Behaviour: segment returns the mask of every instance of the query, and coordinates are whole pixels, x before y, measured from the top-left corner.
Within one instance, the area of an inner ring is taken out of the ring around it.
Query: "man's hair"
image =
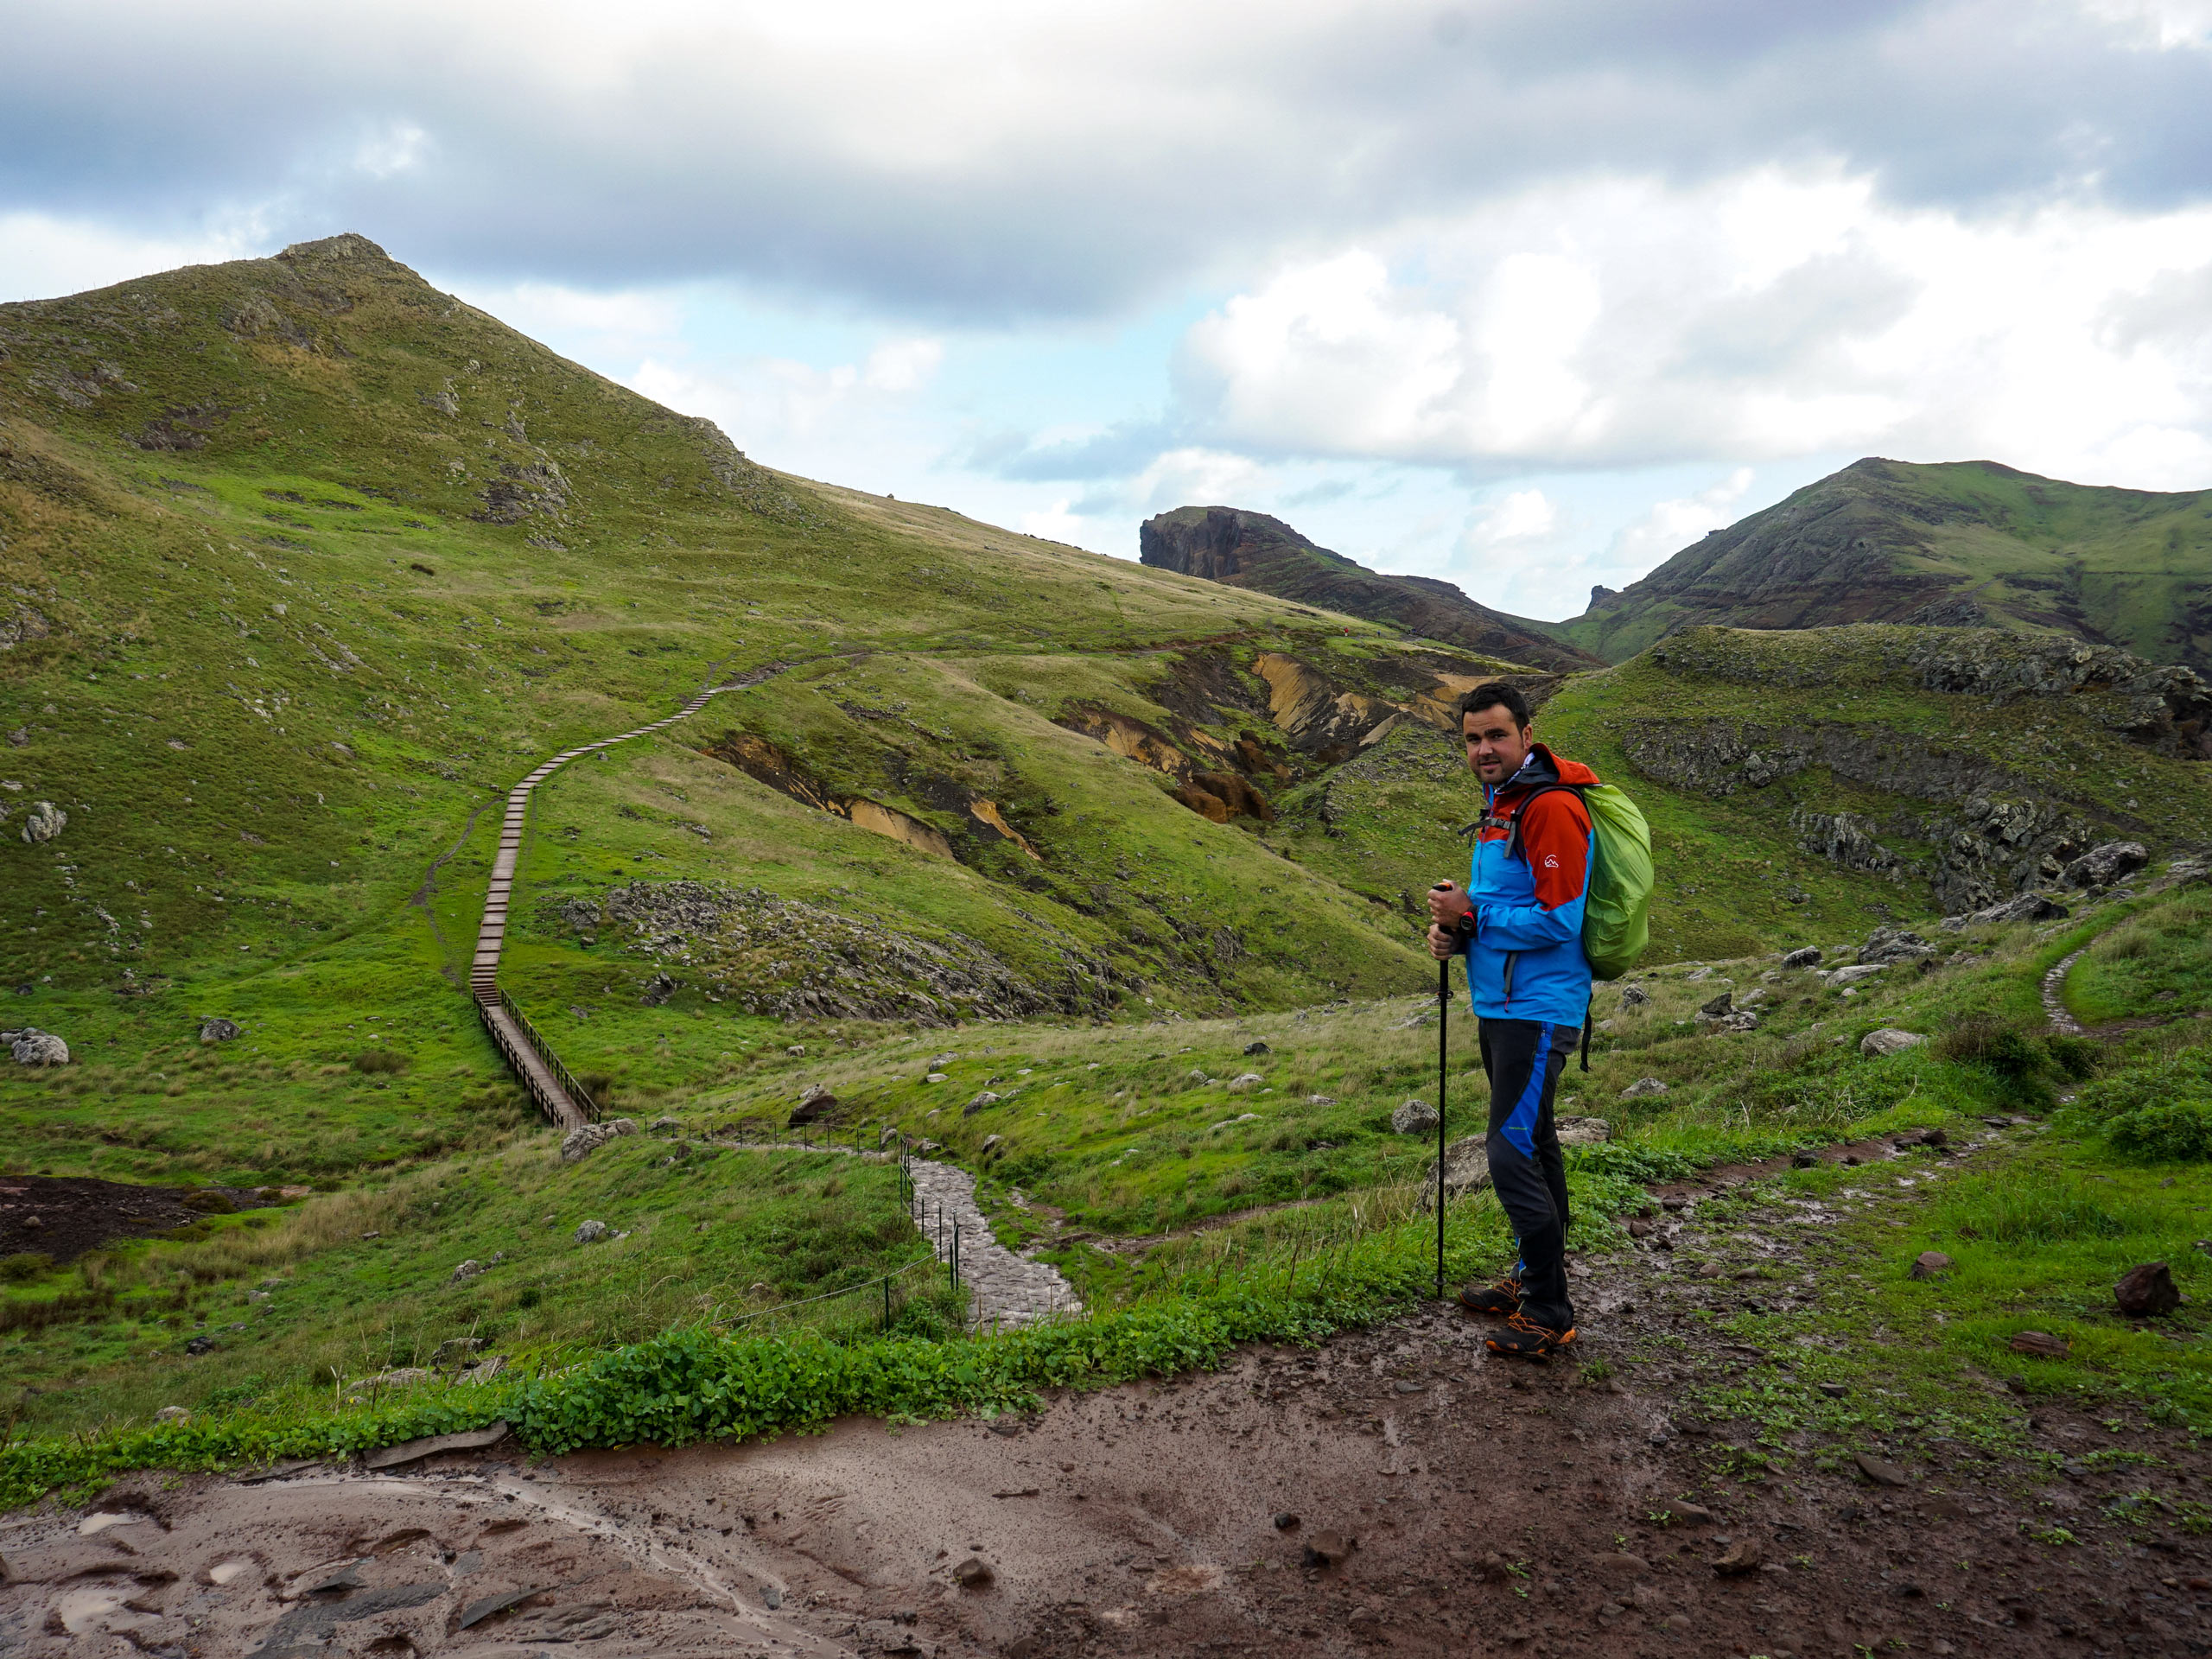
[[[1462,725],[1465,716],[1497,706],[1503,706],[1513,719],[1516,728],[1526,728],[1531,724],[1532,714],[1527,698],[1516,686],[1504,681],[1493,681],[1478,685],[1465,694],[1459,702],[1458,714]]]

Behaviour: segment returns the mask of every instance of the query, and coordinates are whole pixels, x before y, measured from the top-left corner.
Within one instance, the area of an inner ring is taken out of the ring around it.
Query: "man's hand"
[[[1465,891],[1455,882],[1441,882],[1433,886],[1427,895],[1432,920],[1427,941],[1431,955],[1440,962],[1459,952],[1463,944],[1457,930],[1460,919],[1473,908]]]

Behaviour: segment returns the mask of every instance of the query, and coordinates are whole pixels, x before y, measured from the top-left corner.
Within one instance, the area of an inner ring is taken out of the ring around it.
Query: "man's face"
[[[1530,749],[1533,728],[1518,725],[1503,705],[1494,705],[1487,709],[1466,713],[1463,717],[1463,728],[1468,766],[1485,785],[1497,785],[1510,778],[1519,768]]]

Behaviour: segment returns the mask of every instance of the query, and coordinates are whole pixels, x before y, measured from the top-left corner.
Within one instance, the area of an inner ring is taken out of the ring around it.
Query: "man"
[[[1484,788],[1484,811],[1476,828],[1469,884],[1440,883],[1430,893],[1429,950],[1440,961],[1463,950],[1490,1093],[1487,1150],[1492,1185],[1517,1236],[1519,1260],[1509,1275],[1489,1287],[1467,1286],[1459,1300],[1471,1312],[1503,1318],[1487,1346],[1503,1356],[1541,1359],[1567,1346],[1576,1335],[1564,1267],[1569,1198],[1552,1109],[1558,1075],[1580,1036],[1590,1004],[1592,975],[1580,940],[1593,843],[1589,811],[1571,788],[1599,781],[1588,767],[1558,759],[1535,741],[1526,696],[1510,683],[1492,682],[1471,690],[1459,703],[1467,764]]]

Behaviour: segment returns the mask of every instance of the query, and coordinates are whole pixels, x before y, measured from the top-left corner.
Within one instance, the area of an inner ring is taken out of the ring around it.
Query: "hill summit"
[[[1989,461],[1923,465],[1867,457],[1701,540],[1620,592],[1597,590],[1586,613],[1558,626],[1560,633],[1611,662],[1624,661],[1665,635],[1702,624],[1764,629],[1802,629],[1871,622],[1998,626],[2119,646],[2150,661],[2212,668],[2212,491],[2167,493],[2078,485],[2027,474]]]

